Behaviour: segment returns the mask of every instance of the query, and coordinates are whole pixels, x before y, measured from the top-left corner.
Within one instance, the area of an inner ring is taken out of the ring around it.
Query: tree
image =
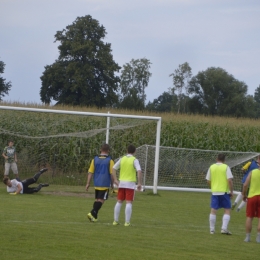
[[[177,99],[177,96],[168,92],[163,92],[162,96],[161,94],[156,100],[155,98],[153,102],[148,102],[148,103],[146,107],[147,110],[161,112],[171,112],[173,109],[173,104],[176,103]]]
[[[146,101],[145,88],[148,86],[149,80],[152,74],[149,70],[152,63],[147,59],[145,58],[141,59],[134,60],[133,58],[129,63],[126,63],[123,67],[121,75],[121,81],[120,85],[121,91],[121,104],[125,98],[129,98],[129,94],[130,90],[133,90],[132,93],[135,93],[137,98],[141,100],[143,108],[145,107],[145,99]]]
[[[193,94],[193,104],[198,103],[198,110],[205,114],[214,115],[221,115],[244,116],[247,114],[246,105],[247,100],[246,96],[247,92],[247,85],[243,82],[239,81],[225,71],[224,69],[220,68],[211,67],[204,71],[200,72],[190,80],[190,82],[188,90],[189,94]]]
[[[118,90],[120,80],[118,76],[115,76],[115,72],[119,72],[120,68],[114,61],[111,52],[111,44],[103,42],[106,32],[105,28],[89,15],[82,17],[78,17],[73,23],[61,31],[57,31],[55,35],[55,42],[59,41],[61,43],[58,47],[59,51],[59,58],[51,65],[47,65],[41,77],[42,85],[40,92],[41,101],[45,103],[50,103],[52,98],[59,104],[84,105],[89,106],[94,105],[98,107],[102,107],[117,102],[117,97],[116,93]]]
[[[260,84],[256,89],[254,93],[254,99],[256,103],[256,111],[257,117],[260,117]]]
[[[3,96],[8,95],[9,91],[10,90],[12,86],[10,81],[8,82],[6,82],[6,79],[2,77],[1,73],[2,75],[4,72],[5,67],[5,63],[2,61],[0,61],[0,101],[2,101],[2,97],[5,97]]]
[[[181,98],[182,100],[184,90],[185,90],[185,94],[188,95],[188,91],[189,81],[192,75],[191,68],[187,62],[183,63],[184,64],[179,65],[178,69],[175,70],[174,73],[170,74],[169,76],[173,78],[173,83],[174,87],[172,88],[173,92],[175,90],[177,91],[178,101],[178,113],[180,112],[181,104]],[[187,99],[183,99],[184,101],[184,108],[186,107],[185,105],[186,101],[185,100]]]

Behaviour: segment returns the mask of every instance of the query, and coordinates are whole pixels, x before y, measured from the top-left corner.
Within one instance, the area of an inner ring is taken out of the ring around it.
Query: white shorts
[[[11,168],[14,174],[18,174],[18,170],[16,162],[11,162],[13,163],[5,163],[5,171],[4,175],[9,175],[10,168]]]

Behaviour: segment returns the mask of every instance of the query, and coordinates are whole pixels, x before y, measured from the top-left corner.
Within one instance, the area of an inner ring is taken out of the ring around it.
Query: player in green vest
[[[118,160],[115,164],[113,168],[113,178],[114,182],[118,187],[117,202],[114,209],[114,219],[113,226],[119,225],[119,217],[122,204],[124,200],[126,201],[125,214],[125,222],[124,226],[131,226],[130,221],[132,213],[132,203],[134,199],[136,184],[138,180],[137,186],[137,190],[141,191],[142,174],[140,164],[138,160],[134,156],[136,149],[134,145],[129,145],[127,149],[127,154]],[[119,183],[117,179],[116,171],[120,169]]]
[[[258,218],[257,234],[256,241],[258,243],[260,243],[260,170],[259,168],[251,171],[248,176],[244,184],[243,189],[243,199],[246,203],[247,201],[246,214],[246,237],[244,241],[246,242],[250,242],[250,236],[252,228],[252,222],[254,217]],[[248,189],[249,187],[249,191],[248,193]]]
[[[206,179],[210,188],[212,193],[211,200],[211,210],[209,218],[210,230],[210,234],[215,234],[216,213],[219,208],[224,208],[224,214],[222,220],[221,234],[225,234],[229,235],[233,234],[227,229],[230,220],[231,204],[231,199],[233,195],[233,176],[230,169],[228,165],[224,163],[225,159],[225,154],[219,154],[217,158],[217,163],[211,165],[207,172]]]

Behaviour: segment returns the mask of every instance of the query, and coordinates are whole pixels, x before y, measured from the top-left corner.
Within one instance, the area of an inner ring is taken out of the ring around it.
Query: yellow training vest
[[[248,198],[250,198],[257,195],[260,195],[260,170],[258,169],[256,169],[252,171],[251,176],[249,191]]]
[[[125,181],[136,182],[136,171],[134,167],[134,163],[135,157],[133,156],[125,156],[121,158],[120,165],[120,176],[119,180],[121,181]]]
[[[226,172],[228,166],[225,164],[214,164],[210,166],[211,180],[211,191],[214,192],[229,192],[229,188],[227,179]]]

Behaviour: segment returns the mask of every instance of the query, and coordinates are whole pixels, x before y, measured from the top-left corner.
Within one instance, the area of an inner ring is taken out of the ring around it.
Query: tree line
[[[148,58],[133,59],[121,67],[113,60],[111,44],[104,42],[107,33],[105,27],[89,15],[82,17],[77,17],[73,23],[55,34],[55,42],[61,43],[58,47],[59,55],[53,64],[45,66],[41,77],[40,100],[47,105],[53,101],[57,104],[63,104],[77,106],[113,107],[126,109],[143,110],[158,112],[194,113],[199,114],[225,116],[247,117],[258,118],[260,114],[260,84],[253,96],[247,94],[248,86],[243,82],[236,79],[224,69],[217,67],[210,67],[194,76],[188,62],[181,64],[168,76],[172,78],[172,87],[153,100],[146,103],[146,97],[145,90],[148,86],[152,74],[150,70],[152,64]],[[5,64],[0,60],[0,100],[9,93],[12,85],[3,78]]]

